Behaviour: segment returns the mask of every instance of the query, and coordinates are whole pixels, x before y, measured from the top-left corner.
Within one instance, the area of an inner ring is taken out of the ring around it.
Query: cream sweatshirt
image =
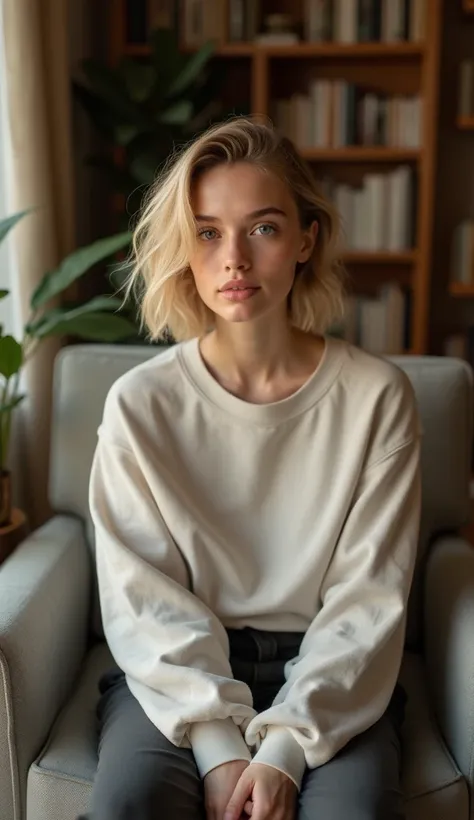
[[[389,362],[327,334],[322,360],[310,379],[290,398],[262,405],[248,403],[225,391],[206,369],[196,339],[172,347],[121,376],[109,392],[99,430],[90,483],[90,507],[96,535],[96,560],[105,637],[116,662],[124,670],[129,688],[155,726],[175,745],[192,748],[201,776],[225,762],[240,758],[266,764],[285,772],[299,788],[305,768],[322,766],[351,739],[375,723],[387,708],[398,674],[403,648],[407,599],[412,577],[420,520],[420,424],[411,383],[404,372]],[[248,625],[262,630],[305,631],[299,654],[285,665],[285,683],[268,709],[257,715],[249,687],[232,676],[226,627],[241,628]]]

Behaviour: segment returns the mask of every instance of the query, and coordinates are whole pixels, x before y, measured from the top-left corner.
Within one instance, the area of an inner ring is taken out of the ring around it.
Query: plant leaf
[[[174,96],[182,93],[190,86],[194,83],[201,73],[203,69],[215,50],[215,46],[211,41],[204,45],[194,54],[189,58],[184,68],[172,83],[168,91],[168,96]]]
[[[65,258],[57,269],[47,273],[34,292],[31,298],[31,307],[34,311],[46,303],[52,298],[67,288],[98,262],[112,255],[129,244],[132,236],[131,232],[126,232],[106,238],[97,241],[88,246],[77,249]]]
[[[129,97],[125,83],[119,73],[119,72],[98,61],[86,59],[81,64],[90,86],[97,96],[101,98],[108,108],[125,121],[134,123],[140,120],[140,110]]]
[[[118,70],[125,83],[125,86],[132,101],[139,103],[146,101],[150,95],[157,79],[157,74],[156,67],[150,62],[140,62],[137,60],[129,58],[124,58],[120,64]]]
[[[13,400],[4,405],[0,405],[0,415],[10,412],[22,402],[26,396],[23,394],[16,396]]]
[[[189,100],[179,100],[158,116],[158,121],[163,124],[172,125],[182,125],[189,122],[193,114],[193,103]]]
[[[126,338],[135,335],[137,331],[136,326],[124,317],[113,314],[105,313],[93,313],[77,317],[69,321],[59,323],[50,334],[55,336],[62,335],[72,335],[89,340],[108,342],[115,342]]]
[[[76,307],[55,308],[46,313],[29,328],[29,335],[39,338],[43,338],[49,335],[57,335],[56,330],[57,326],[69,323],[82,316],[101,311],[114,311],[120,309],[122,305],[122,300],[113,296],[104,295],[93,298],[87,302]]]
[[[0,300],[4,299],[5,297],[9,295],[10,291],[6,290],[0,290]]]
[[[131,142],[140,132],[140,130],[137,125],[133,124],[122,124],[117,126],[116,127],[114,132],[115,140],[119,146],[125,146]]]
[[[8,379],[20,370],[23,359],[23,354],[22,347],[11,335],[7,335],[0,338],[0,374]]]
[[[17,213],[0,221],[0,243],[8,233],[23,217],[29,213],[30,213],[35,209],[27,209]]]
[[[151,34],[149,38],[151,49],[151,58],[156,70],[159,81],[155,87],[153,97],[156,103],[167,94],[171,85],[184,68],[188,60],[188,56],[180,50],[178,40],[176,33],[173,29],[155,29]]]
[[[113,140],[114,134],[114,130],[122,120],[122,118],[106,107],[101,99],[92,91],[84,85],[75,81],[73,83],[73,91],[80,104],[90,118],[92,123],[101,135],[105,136],[108,140]]]

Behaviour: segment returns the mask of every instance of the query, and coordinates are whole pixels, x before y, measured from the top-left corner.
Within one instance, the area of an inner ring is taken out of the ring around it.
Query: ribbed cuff
[[[266,734],[258,750],[253,758],[252,763],[259,763],[271,766],[281,771],[290,777],[300,791],[303,776],[306,768],[306,762],[303,749],[287,728],[278,726],[268,726]]]
[[[202,779],[208,772],[220,765],[235,760],[244,760],[251,761],[251,754],[239,728],[232,718],[193,723],[189,728],[189,737],[196,763]]]

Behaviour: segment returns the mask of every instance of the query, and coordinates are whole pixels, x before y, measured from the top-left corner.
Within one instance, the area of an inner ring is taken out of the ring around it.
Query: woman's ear
[[[304,232],[299,255],[297,261],[304,263],[310,258],[317,240],[319,228],[318,221],[314,220],[309,227]]]

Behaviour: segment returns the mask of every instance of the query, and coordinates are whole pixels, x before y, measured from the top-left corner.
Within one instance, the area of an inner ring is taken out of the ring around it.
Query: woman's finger
[[[244,810],[247,815],[250,816],[252,815],[253,807],[253,802],[250,800],[248,800],[245,804],[244,806]]]
[[[225,811],[223,820],[239,820],[244,809],[245,804],[251,795],[252,789],[252,781],[246,778],[246,771],[244,771],[236,786]]]

